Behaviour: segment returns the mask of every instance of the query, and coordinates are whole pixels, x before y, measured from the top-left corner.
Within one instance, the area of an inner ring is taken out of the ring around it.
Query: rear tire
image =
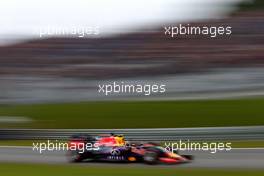
[[[68,161],[74,163],[81,162],[83,159],[81,154],[77,151],[68,151]]]

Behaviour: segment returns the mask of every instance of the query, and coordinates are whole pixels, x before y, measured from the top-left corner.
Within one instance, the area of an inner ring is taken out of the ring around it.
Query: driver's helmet
[[[123,135],[116,135],[114,136],[116,143],[116,145],[119,146],[125,146],[126,142],[125,143],[125,139]]]

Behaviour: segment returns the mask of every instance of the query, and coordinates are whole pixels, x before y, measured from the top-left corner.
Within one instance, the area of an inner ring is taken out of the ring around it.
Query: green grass
[[[234,126],[257,125],[264,125],[264,99],[239,99],[237,100],[211,100],[189,101],[177,101],[143,102],[100,102],[78,103],[52,104],[27,105],[5,106],[0,106],[0,116],[22,116],[31,118],[33,120],[31,123],[21,124],[0,124],[0,128],[20,127],[33,128],[132,128],[179,127],[189,127],[224,126]]]
[[[232,148],[263,148],[264,146],[264,140],[260,141],[262,140],[255,140],[257,141],[253,140],[254,141],[248,140],[250,141],[232,141]]]
[[[242,11],[249,10],[257,10],[264,9],[264,1],[262,0],[255,0],[252,2],[244,2],[240,3],[239,7],[241,11],[242,9]]]
[[[53,176],[51,175],[58,176],[82,176],[86,175],[93,176],[133,176],[131,175],[144,176],[148,175],[155,176],[169,176],[173,175],[182,176],[212,176],[210,175],[219,176],[245,176],[250,175],[259,176],[263,176],[264,172],[263,170],[249,170],[241,169],[237,170],[211,169],[186,169],[174,167],[161,168],[153,166],[153,167],[149,166],[145,167],[144,166],[140,167],[128,166],[124,165],[120,166],[121,165],[115,166],[106,166],[102,167],[98,166],[76,165],[57,165],[23,164],[1,164],[0,162],[0,167],[1,175],[8,176]]]

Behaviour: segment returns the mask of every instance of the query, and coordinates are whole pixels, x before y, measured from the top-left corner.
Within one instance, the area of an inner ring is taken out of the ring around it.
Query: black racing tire
[[[82,153],[80,153],[76,150],[72,151],[68,151],[67,157],[69,162],[73,163],[77,163],[82,161],[83,159],[83,158],[81,154]]]
[[[190,161],[194,160],[194,156],[192,155],[180,155],[182,156]]]
[[[153,165],[158,163],[158,153],[154,151],[148,151],[144,154],[143,159],[146,164],[148,164]]]

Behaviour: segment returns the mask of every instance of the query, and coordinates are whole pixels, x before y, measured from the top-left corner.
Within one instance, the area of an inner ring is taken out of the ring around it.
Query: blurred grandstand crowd
[[[82,38],[55,38],[35,40],[30,41],[9,46],[0,47],[0,75],[54,76],[71,77],[78,77],[90,79],[103,79],[119,77],[131,77],[157,75],[163,75],[193,72],[203,72],[213,68],[260,66],[264,64],[264,54],[263,50],[264,46],[264,11],[252,11],[238,12],[225,19],[195,23],[195,25],[228,25],[232,27],[232,36],[222,36],[215,38],[194,35],[182,36],[182,35],[172,39],[168,37],[164,36],[162,27],[156,30],[152,30],[130,34],[126,34],[105,38],[96,38],[92,39]]]
[[[203,35],[180,35],[174,38],[164,35],[164,26],[178,24],[165,24],[154,29],[145,29],[134,33],[94,38],[51,38],[34,40],[0,47],[0,103],[26,102],[98,100],[99,96],[97,90],[98,84],[103,84],[109,81],[126,81],[132,84],[136,81],[142,84],[150,83],[167,84],[166,98],[185,98],[192,95],[188,98],[199,97],[209,97],[208,92],[214,96],[223,97],[223,92],[227,98],[235,93],[239,95],[264,95],[264,89],[263,78],[264,68],[264,12],[260,9],[242,7],[242,9],[225,18],[198,22],[186,22],[192,26],[232,26],[232,35],[223,35],[213,38]],[[255,7],[264,7],[262,0],[256,0]]]

